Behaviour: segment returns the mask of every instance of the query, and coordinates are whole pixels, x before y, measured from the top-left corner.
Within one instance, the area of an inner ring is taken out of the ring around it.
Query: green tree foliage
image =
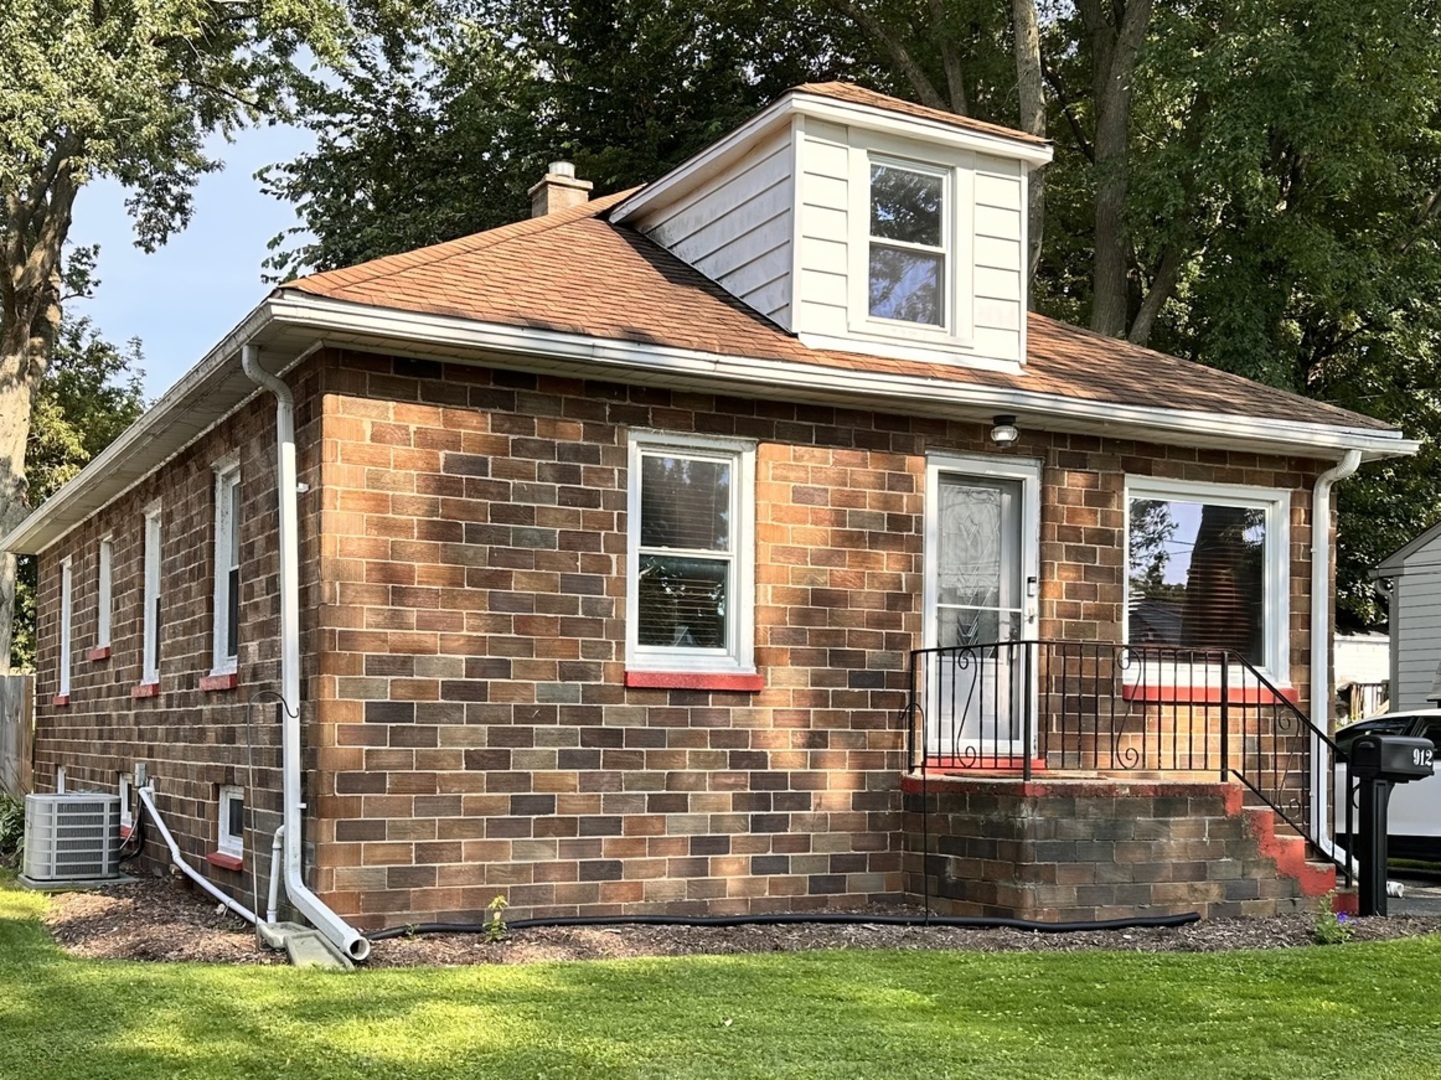
[[[132,340],[122,349],[101,338],[87,319],[65,320],[50,363],[34,395],[27,458],[27,479],[31,503],[38,504],[53,494],[140,416],[146,405],[142,389],[143,357],[139,340]],[[11,662],[19,669],[33,665],[35,638],[35,561],[29,557],[20,559],[17,575],[15,625]]]
[[[348,22],[340,0],[8,0],[0,6],[0,531],[15,526],[28,509],[25,467],[32,401],[62,336],[64,291],[62,260],[76,198],[85,185],[101,175],[118,179],[127,189],[138,244],[150,250],[189,220],[192,187],[199,176],[220,166],[205,150],[205,139],[281,111],[294,71],[292,59],[303,45],[338,61]],[[14,562],[0,556],[0,664],[9,655]]]
[[[300,203],[313,243],[275,256],[276,269],[328,268],[524,217],[526,187],[552,158],[568,157],[604,192],[657,176],[791,84],[841,76],[938,107],[1050,135],[1057,157],[1044,176],[1044,206],[1031,206],[1032,238],[1043,236],[1033,298],[1044,312],[1378,417],[1423,438],[1437,428],[1441,279],[1441,43],[1434,0],[1247,0],[1157,4],[1149,0],[983,3],[978,0],[819,0],[782,10],[725,0],[465,1],[404,40],[373,38],[362,52],[361,72],[307,98],[308,122],[321,134],[318,153],[271,171],[272,191]],[[1373,463],[1340,487],[1339,591],[1346,616],[1369,623],[1383,616],[1366,581],[1367,568],[1441,512],[1441,470],[1431,443],[1415,461]],[[399,47],[408,63],[389,68]]]

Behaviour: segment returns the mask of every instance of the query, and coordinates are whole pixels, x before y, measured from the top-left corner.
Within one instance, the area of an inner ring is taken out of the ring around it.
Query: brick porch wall
[[[476,916],[495,895],[505,895],[518,915],[665,910],[712,913],[848,906],[904,896],[902,794],[907,651],[921,643],[922,499],[926,452],[994,453],[982,425],[664,391],[355,355],[329,354],[324,373],[320,625],[313,698],[319,890],[361,926]],[[754,695],[624,688],[625,431],[630,426],[757,438],[757,659],[766,687]],[[1026,431],[1009,454],[1043,461],[1040,638],[1121,639],[1125,473],[1291,488],[1292,682],[1306,694],[1309,491],[1317,463]]]
[[[260,692],[279,688],[274,415],[273,398],[258,397],[43,554],[39,565],[35,775],[37,790],[54,791],[56,766],[65,766],[68,789],[117,791],[118,774],[143,761],[156,785],[157,805],[190,863],[247,905],[251,904],[252,872],[259,862],[263,898],[269,866],[270,836],[280,821],[279,736],[275,705],[263,702],[246,709]],[[201,680],[212,670],[214,462],[238,451],[241,476],[241,608],[237,687],[231,690],[202,691]],[[141,678],[144,508],[158,497],[162,506],[161,630],[159,695],[135,700],[130,694]],[[203,857],[216,849],[219,787],[232,784],[246,788],[255,828],[246,832],[244,872],[207,867]],[[313,485],[318,481],[318,419],[313,410],[318,373],[312,362],[290,379],[298,398],[299,476]],[[51,704],[58,687],[61,559],[72,557],[72,685],[69,705]],[[108,659],[88,659],[98,631],[98,544],[105,535],[113,537],[112,642]],[[313,528],[319,519],[302,505],[302,579],[318,570]],[[151,829],[142,867],[167,865],[170,856]],[[312,606],[303,592],[302,610]]]

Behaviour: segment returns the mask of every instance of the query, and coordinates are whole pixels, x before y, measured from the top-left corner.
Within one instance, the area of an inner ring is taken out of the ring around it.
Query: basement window
[[[239,860],[244,856],[244,824],[245,808],[243,791],[240,787],[226,785],[219,789],[219,805],[217,847],[219,854]]]
[[[629,447],[629,511],[627,617],[627,671],[715,673],[754,676],[753,645],[754,595],[754,444],[741,440],[633,431]],[[630,685],[646,685],[629,678]]]

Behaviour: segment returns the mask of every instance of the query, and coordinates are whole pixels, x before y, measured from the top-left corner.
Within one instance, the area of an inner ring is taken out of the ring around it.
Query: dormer
[[[610,220],[638,229],[813,348],[1015,371],[1025,362],[1026,209],[1029,172],[1051,160],[1051,146],[1037,137],[904,102],[848,84],[832,83],[796,87],[731,134],[630,198],[613,211]]]

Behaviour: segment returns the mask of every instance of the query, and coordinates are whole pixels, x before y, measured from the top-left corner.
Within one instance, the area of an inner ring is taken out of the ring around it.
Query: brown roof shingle
[[[1390,426],[1372,418],[1033,314],[1029,315],[1028,356],[1024,373],[986,371],[964,366],[812,349],[645,236],[605,220],[605,212],[630,194],[626,191],[546,216],[418,250],[292,281],[283,287],[358,304],[743,357],[920,377],[952,383],[1007,388],[1087,401],[1382,430]]]
[[[848,82],[805,83],[793,88],[795,92],[802,92],[854,104],[873,107],[951,126],[1034,145],[1049,146],[1049,140],[1026,132],[921,105],[899,98],[887,95]]]

